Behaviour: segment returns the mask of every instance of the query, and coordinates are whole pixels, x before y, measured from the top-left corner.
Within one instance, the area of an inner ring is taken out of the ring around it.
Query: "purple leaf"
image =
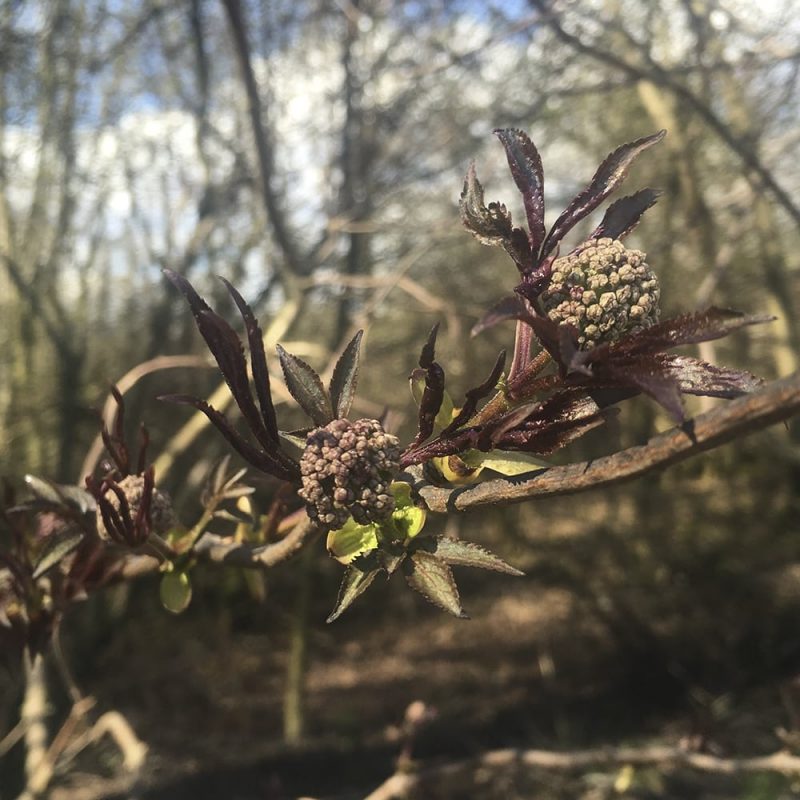
[[[271,435],[256,407],[251,392],[242,342],[229,324],[206,304],[186,279],[170,270],[164,270],[166,275],[188,300],[199,330],[216,361],[231,392],[249,427],[261,445],[266,448],[277,444],[277,439]],[[237,299],[238,292],[233,294],[238,306],[242,298]],[[249,329],[251,324],[245,319]],[[252,331],[248,330],[249,337]]]
[[[537,149],[528,136],[521,130],[509,128],[494,130],[504,147],[511,172],[518,189],[522,192],[529,230],[530,247],[532,254],[537,254],[545,236],[544,216],[543,173],[541,158]]]
[[[265,427],[271,441],[275,444],[279,444],[277,421],[274,406],[271,399],[270,380],[264,348],[262,332],[251,309],[236,289],[224,278],[220,277],[235,302],[245,323],[248,340],[254,383]]]
[[[680,381],[658,360],[649,355],[622,360],[618,359],[612,360],[605,364],[605,371],[609,377],[623,385],[634,387],[647,394],[667,410],[679,424],[685,422],[685,415],[681,399]]]
[[[433,604],[459,618],[464,619],[468,618],[461,605],[459,594],[450,567],[443,561],[430,553],[420,550],[415,552],[403,562],[406,580],[409,586],[420,593]]]
[[[756,391],[763,385],[763,380],[748,372],[719,367],[694,358],[674,355],[664,355],[660,357],[663,374],[668,374],[678,382],[681,392],[687,394],[729,398],[733,398]]]
[[[742,327],[767,322],[776,318],[768,315],[749,315],[728,309],[712,307],[704,311],[687,313],[664,321],[629,336],[609,348],[612,356],[617,353],[634,354],[651,353],[681,345],[698,343],[723,337]]]
[[[632,195],[619,199],[608,208],[601,223],[588,238],[590,239],[609,238],[619,240],[629,234],[638,224],[643,214],[656,203],[661,191],[649,188],[645,188]]]
[[[630,166],[639,154],[653,145],[661,141],[667,132],[663,130],[657,133],[620,146],[603,161],[593,177],[588,187],[577,195],[555,222],[543,245],[542,256],[548,255],[570,230],[604,201],[624,179]]]
[[[435,350],[435,344],[439,326],[437,322],[432,329],[422,350],[419,361],[420,367],[425,370],[425,386],[420,403],[419,412],[418,433],[411,447],[418,445],[432,434],[436,417],[439,412],[444,398],[445,378],[444,369],[434,360]]]
[[[494,366],[488,378],[480,385],[466,392],[465,401],[457,415],[447,427],[439,434],[444,437],[456,430],[474,415],[478,402],[495,388],[504,369],[506,358],[506,354],[504,350],[499,353]]]
[[[225,416],[201,399],[185,395],[162,395],[158,399],[167,402],[184,405],[188,405],[204,413],[230,444],[247,462],[262,471],[284,480],[295,481],[299,478],[299,469],[296,463],[278,449],[275,453],[267,452],[253,446],[238,433]]]
[[[301,359],[287,352],[282,346],[278,344],[277,350],[287,388],[301,407],[317,426],[325,426],[334,419],[330,400],[319,376],[313,368]]]
[[[531,312],[527,309],[525,301],[518,295],[512,295],[503,298],[492,306],[474,326],[471,330],[471,336],[476,336],[485,330],[505,321],[522,319],[530,315]]]
[[[334,369],[329,388],[334,413],[337,418],[345,418],[349,412],[356,389],[358,376],[360,351],[360,347],[364,332],[363,330],[359,330],[345,348]]]

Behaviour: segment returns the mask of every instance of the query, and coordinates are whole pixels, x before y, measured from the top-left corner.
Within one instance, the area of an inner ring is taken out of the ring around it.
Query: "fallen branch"
[[[671,429],[654,437],[645,445],[633,447],[606,457],[579,463],[539,470],[520,476],[490,480],[467,487],[445,488],[434,486],[426,480],[420,467],[410,467],[406,475],[430,511],[440,513],[465,510],[478,506],[508,504],[523,501],[533,497],[568,494],[611,485],[635,478],[655,470],[664,468],[800,413],[800,372],[780,380],[769,383],[760,391],[734,400],[699,416],[680,427]]]
[[[462,774],[491,771],[504,772],[515,769],[578,770],[597,767],[654,766],[673,769],[686,768],[709,773],[729,775],[757,772],[773,772],[788,776],[800,775],[800,758],[786,751],[781,751],[765,756],[724,758],[686,750],[679,747],[654,745],[638,748],[633,747],[603,748],[563,752],[559,751],[506,749],[487,752],[476,758],[425,768],[413,773],[398,773],[393,775],[366,797],[365,800],[393,800],[408,797],[411,792],[419,792],[424,785],[434,780],[449,779]]]

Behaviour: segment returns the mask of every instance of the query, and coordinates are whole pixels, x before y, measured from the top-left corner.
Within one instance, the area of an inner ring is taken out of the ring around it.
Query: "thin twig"
[[[459,774],[493,771],[506,773],[513,769],[579,770],[592,767],[637,766],[657,766],[671,769],[682,767],[704,772],[726,775],[737,775],[753,772],[772,772],[789,776],[800,775],[800,758],[786,751],[781,751],[765,756],[724,758],[686,750],[678,747],[655,745],[642,747],[611,747],[572,751],[525,750],[509,749],[490,751],[475,758],[423,769],[415,773],[400,773],[393,775],[366,797],[365,800],[393,800],[408,797],[410,792],[418,792],[427,783],[433,780],[451,779]]]
[[[680,427],[673,428],[656,436],[645,445],[634,447],[599,459],[535,471],[517,477],[492,480],[467,487],[453,488],[436,487],[427,482],[420,467],[410,468],[406,474],[429,510],[438,513],[466,510],[477,506],[507,504],[523,501],[533,497],[568,494],[611,485],[669,466],[800,413],[800,371],[786,378],[768,384],[758,392],[739,398],[699,416]]]

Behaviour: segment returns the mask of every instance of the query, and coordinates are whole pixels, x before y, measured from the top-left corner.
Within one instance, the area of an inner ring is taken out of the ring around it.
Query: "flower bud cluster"
[[[335,530],[343,526],[351,515],[358,524],[368,524],[388,517],[394,509],[395,503],[389,486],[399,472],[400,448],[398,438],[385,432],[377,420],[363,419],[352,422],[345,419],[338,419],[309,433],[300,463],[302,486],[298,493],[305,501],[309,516],[326,530]]]
[[[607,238],[590,240],[572,253],[554,262],[549,286],[540,297],[549,318],[561,324],[570,324],[578,330],[579,348],[586,350],[601,343],[616,341],[624,335],[652,326],[658,321],[660,290],[657,278],[645,261],[645,254],[639,251],[626,249],[620,241]]]
[[[169,496],[153,488],[150,504],[150,530],[160,535],[165,533],[176,526],[177,522]],[[131,521],[135,519],[141,505],[145,490],[145,479],[143,475],[135,474],[124,477],[115,484],[123,493],[127,502]],[[107,529],[99,505],[96,512],[96,520],[97,532],[102,539],[108,541],[114,538]],[[104,496],[114,511],[120,514],[121,505],[119,497],[113,489],[108,488]]]

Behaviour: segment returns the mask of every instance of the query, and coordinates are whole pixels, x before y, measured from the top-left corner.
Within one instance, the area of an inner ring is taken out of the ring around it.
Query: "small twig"
[[[541,470],[517,477],[492,480],[467,487],[441,488],[426,482],[421,467],[411,467],[406,474],[429,510],[438,513],[466,510],[473,507],[521,502],[532,497],[567,494],[608,486],[638,477],[651,471],[669,466],[800,413],[800,371],[786,378],[768,384],[760,391],[731,401],[699,416],[680,427],[673,428],[656,436],[645,445],[634,447],[599,459]]]
[[[800,758],[786,751],[781,751],[765,756],[724,758],[685,750],[678,747],[654,745],[638,748],[631,747],[605,748],[563,752],[559,751],[507,749],[487,752],[476,758],[423,769],[415,773],[400,773],[393,775],[366,797],[365,800],[393,800],[407,797],[413,791],[418,792],[425,783],[469,772],[502,771],[506,773],[511,769],[579,770],[592,767],[637,766],[682,767],[704,772],[726,775],[737,775],[750,772],[772,772],[794,777],[800,773]]]

